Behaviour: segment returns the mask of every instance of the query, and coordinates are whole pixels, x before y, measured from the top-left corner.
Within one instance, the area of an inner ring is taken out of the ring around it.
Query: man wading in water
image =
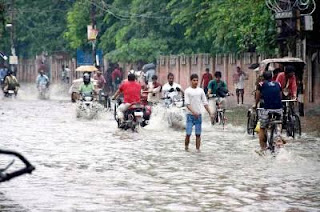
[[[185,91],[185,103],[188,110],[187,109],[186,127],[185,148],[187,152],[190,140],[190,138],[192,131],[193,125],[195,125],[196,143],[196,148],[199,152],[200,149],[201,135],[202,120],[201,109],[202,105],[203,105],[209,114],[212,119],[213,116],[209,109],[207,99],[203,89],[198,87],[197,88],[198,84],[199,78],[197,74],[192,74],[190,78],[191,82],[191,87],[188,87]]]

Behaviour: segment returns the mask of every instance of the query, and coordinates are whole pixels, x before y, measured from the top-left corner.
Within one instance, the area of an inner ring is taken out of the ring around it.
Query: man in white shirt
[[[159,102],[160,98],[161,88],[162,88],[161,84],[157,82],[158,77],[155,75],[153,75],[152,78],[152,82],[149,82],[148,85],[148,98],[147,100],[151,105],[156,104]]]
[[[244,80],[248,79],[246,73],[242,71],[240,67],[238,66],[235,73],[233,79],[234,77],[234,85],[236,90],[237,100],[238,105],[240,105],[240,95],[241,97],[241,104],[243,104],[244,98]]]
[[[167,79],[168,77],[168,83],[165,84],[162,88],[162,97],[165,98],[172,98],[174,96],[178,95],[180,91],[183,95],[183,90],[182,90],[180,85],[176,83],[174,83],[174,75],[171,73],[169,73]]]
[[[214,117],[213,116],[208,106],[208,102],[205,94],[203,89],[198,87],[197,88],[198,84],[199,78],[197,74],[192,74],[190,78],[191,82],[191,87],[188,87],[185,91],[185,104],[187,108],[186,129],[185,146],[185,150],[188,150],[190,139],[192,132],[193,125],[195,125],[196,143],[196,148],[199,152],[200,148],[201,138],[202,116],[201,113],[202,105],[203,105],[209,114],[210,117]]]

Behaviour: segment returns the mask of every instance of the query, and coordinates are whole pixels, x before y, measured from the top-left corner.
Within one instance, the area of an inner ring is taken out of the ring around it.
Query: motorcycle
[[[46,84],[40,84],[38,88],[39,96],[40,99],[48,99],[49,97],[49,89]]]
[[[111,101],[109,95],[103,90],[99,90],[98,101],[100,104],[104,106],[104,108],[110,109],[111,107]]]
[[[6,90],[8,91],[4,93],[4,95],[5,97],[13,99],[16,98],[16,94],[17,95],[15,91],[16,90],[10,90],[12,89],[8,90]]]
[[[77,109],[77,118],[84,117],[88,119],[92,119],[93,118],[97,115],[98,109],[97,104],[95,101],[92,93],[88,94],[82,93],[80,99],[78,102]]]
[[[117,115],[117,109],[123,101],[119,98],[117,102],[115,105],[114,113],[114,117],[117,122],[118,126],[118,128],[121,128],[125,130],[130,129],[134,132],[136,130],[138,126],[144,127],[149,124],[149,122],[151,114],[151,108],[150,106],[139,103],[132,104],[124,113],[124,121],[121,122]]]
[[[166,109],[166,114],[169,127],[172,127],[185,128],[185,122],[186,124],[185,115],[185,111],[184,100],[180,95],[176,95],[172,96],[169,95],[168,97],[164,98],[164,105]]]

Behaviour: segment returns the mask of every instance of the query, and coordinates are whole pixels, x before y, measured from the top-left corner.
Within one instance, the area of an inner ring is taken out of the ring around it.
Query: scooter
[[[80,100],[78,101],[77,110],[77,118],[84,117],[88,119],[90,119],[94,118],[97,114],[97,109],[96,102],[95,102],[92,94],[84,94],[84,92],[81,96]]]

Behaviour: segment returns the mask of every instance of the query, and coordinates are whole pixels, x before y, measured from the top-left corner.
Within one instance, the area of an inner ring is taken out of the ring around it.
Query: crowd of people
[[[119,107],[117,112],[120,119],[124,119],[124,113],[132,104],[140,102],[152,106],[157,104],[166,99],[179,95],[184,96],[184,103],[186,107],[186,126],[185,149],[188,150],[191,135],[193,126],[195,126],[196,144],[196,149],[200,149],[202,118],[201,113],[203,105],[211,118],[215,117],[217,97],[218,97],[224,110],[226,106],[225,97],[229,92],[227,84],[222,78],[222,72],[216,71],[213,76],[208,68],[206,68],[199,85],[199,76],[195,74],[190,75],[190,86],[185,90],[182,89],[181,85],[175,82],[173,73],[167,74],[167,82],[163,85],[159,83],[154,67],[149,70],[143,71],[130,70],[125,81],[124,77],[124,73],[117,63],[103,74],[99,69],[92,77],[87,71],[83,75],[83,82],[79,88],[79,94],[92,94],[99,95],[101,91],[107,91],[114,100],[122,94],[124,98],[122,103]],[[260,129],[259,139],[261,151],[266,151],[265,131],[269,121],[269,113],[278,113],[281,120],[283,115],[283,108],[282,99],[297,99],[297,87],[294,66],[289,65],[282,68],[277,68],[272,71],[266,71],[261,75],[256,84],[255,104],[254,108],[258,107],[262,108],[260,119]],[[242,71],[240,67],[236,67],[233,79],[238,105],[244,104],[244,85],[248,75]],[[4,80],[2,89],[5,95],[12,89],[16,95],[19,89],[19,83],[10,68]],[[39,70],[39,74],[36,80],[36,84],[39,89],[40,84],[50,85],[49,77],[45,74],[43,70]],[[69,82],[70,78],[70,70],[67,66],[63,66],[62,77],[62,82]],[[279,145],[283,144],[283,139],[279,135],[276,140]],[[96,81],[95,86],[92,81]]]

